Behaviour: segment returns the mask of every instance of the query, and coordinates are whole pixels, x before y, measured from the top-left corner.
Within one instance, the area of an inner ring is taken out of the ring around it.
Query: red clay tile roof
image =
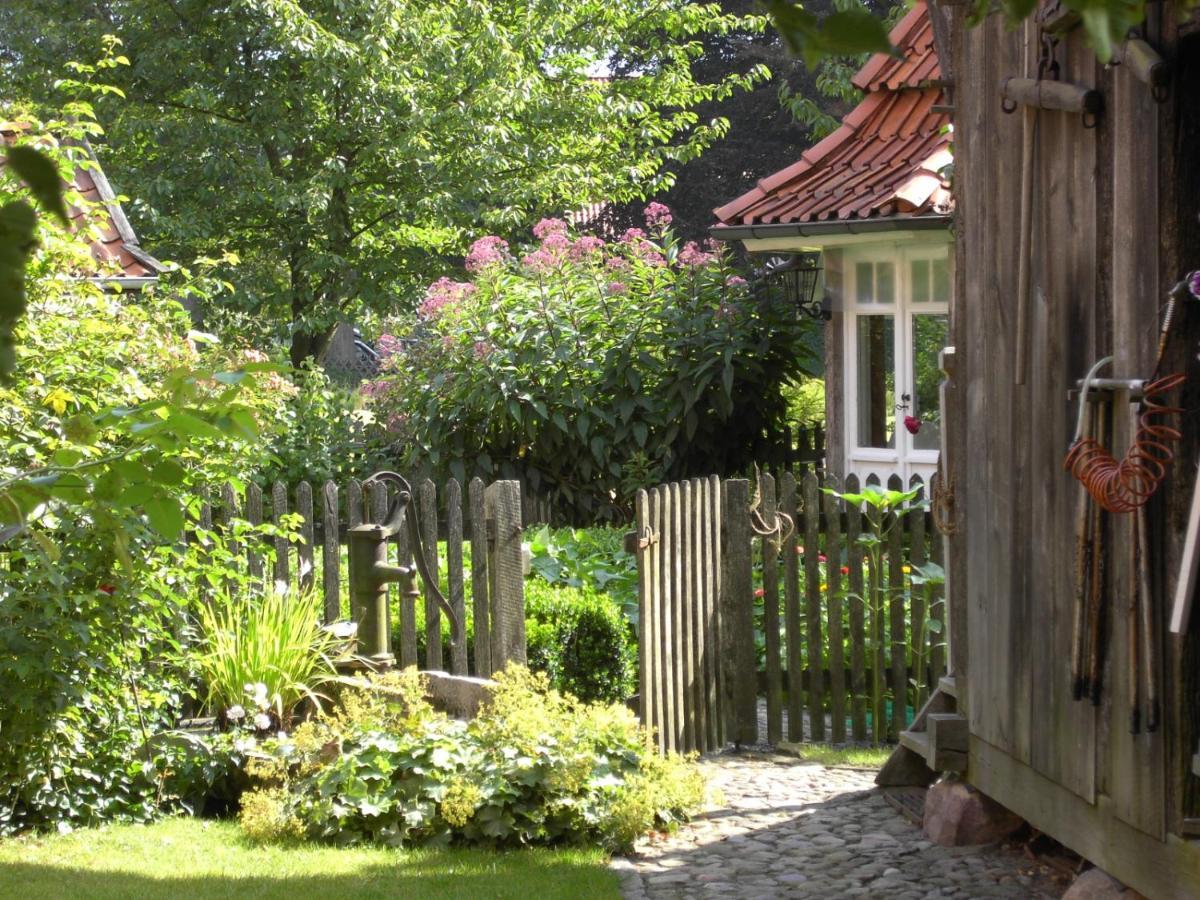
[[[798,162],[761,180],[751,191],[714,211],[720,223],[712,230],[718,235],[723,227],[770,224],[792,224],[880,218],[947,215],[952,198],[938,171],[950,161],[949,114],[932,109],[944,102],[940,68],[933,41],[933,33],[925,2],[920,0],[894,28],[889,36],[901,57],[874,54],[851,81],[867,95],[843,120],[839,128],[802,154]]]
[[[78,230],[92,225],[98,232],[90,244],[92,256],[100,264],[94,274],[98,278],[115,277],[139,278],[154,277],[166,270],[166,266],[140,248],[138,240],[101,168],[92,148],[85,141],[83,148],[91,162],[90,168],[77,167],[71,185],[91,204],[103,204],[104,214],[97,213],[99,206],[92,206],[90,215],[76,205],[68,210],[73,226]],[[11,143],[23,126],[19,123],[0,123],[0,143]],[[112,262],[119,266],[119,271],[114,272]]]

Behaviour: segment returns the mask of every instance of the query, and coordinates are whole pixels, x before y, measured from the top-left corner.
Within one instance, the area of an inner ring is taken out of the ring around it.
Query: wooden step
[[[969,745],[969,727],[966,718],[955,713],[931,713],[926,720],[927,744],[929,748],[927,759],[930,768],[937,772],[964,772],[967,767],[967,756]]]
[[[938,683],[938,688],[941,692],[957,699],[958,697],[956,678],[948,675],[940,677]]]
[[[918,754],[928,760],[930,747],[929,740],[929,734],[924,731],[913,731],[901,731],[899,734],[899,741],[900,745]]]

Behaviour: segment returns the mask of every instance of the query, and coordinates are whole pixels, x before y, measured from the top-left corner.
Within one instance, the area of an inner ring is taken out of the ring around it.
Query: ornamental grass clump
[[[376,678],[370,689],[344,691],[339,708],[300,726],[292,736],[265,742],[262,749],[279,763],[243,806],[242,822],[248,835],[256,839],[286,839],[302,832],[306,837],[344,844],[374,842],[397,846],[432,846],[456,843],[497,846],[561,843],[596,843],[613,850],[625,848],[651,828],[669,828],[695,811],[704,800],[704,784],[694,763],[679,757],[659,758],[632,713],[618,705],[586,704],[550,689],[545,676],[514,666],[499,675],[493,696],[477,718],[468,723],[434,712],[421,697],[421,681],[415,670]]]
[[[320,596],[311,591],[294,594],[273,590],[260,596],[218,595],[211,604],[201,604],[199,615],[203,639],[195,663],[207,689],[206,705],[226,721],[237,721],[248,715],[254,717],[257,730],[264,732],[289,727],[296,705],[307,699],[319,709],[324,698],[317,690],[336,676],[332,657],[338,641],[321,627],[322,611]]]

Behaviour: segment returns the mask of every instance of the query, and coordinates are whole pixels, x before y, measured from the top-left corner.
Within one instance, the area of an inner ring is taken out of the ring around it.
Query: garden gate
[[[760,741],[760,695],[765,694],[765,740],[775,743],[803,741],[895,741],[945,672],[944,603],[940,579],[942,548],[921,495],[925,486],[914,477],[917,500],[885,515],[821,490],[823,486],[858,494],[859,480],[851,475],[842,488],[811,473],[798,478],[786,471],[778,479],[765,473],[756,481],[712,477],[659,486],[637,494],[636,527],[640,620],[640,714],[664,751],[714,751],[730,742],[748,746]],[[892,477],[887,489],[900,490],[899,479]]]

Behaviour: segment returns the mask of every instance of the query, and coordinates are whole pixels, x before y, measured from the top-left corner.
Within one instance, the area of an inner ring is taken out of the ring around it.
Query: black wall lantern
[[[786,299],[802,313],[816,319],[829,320],[832,315],[825,302],[825,297],[818,297],[817,292],[822,268],[819,262],[819,253],[797,253],[786,258],[769,262],[763,274],[769,282],[776,284]]]

